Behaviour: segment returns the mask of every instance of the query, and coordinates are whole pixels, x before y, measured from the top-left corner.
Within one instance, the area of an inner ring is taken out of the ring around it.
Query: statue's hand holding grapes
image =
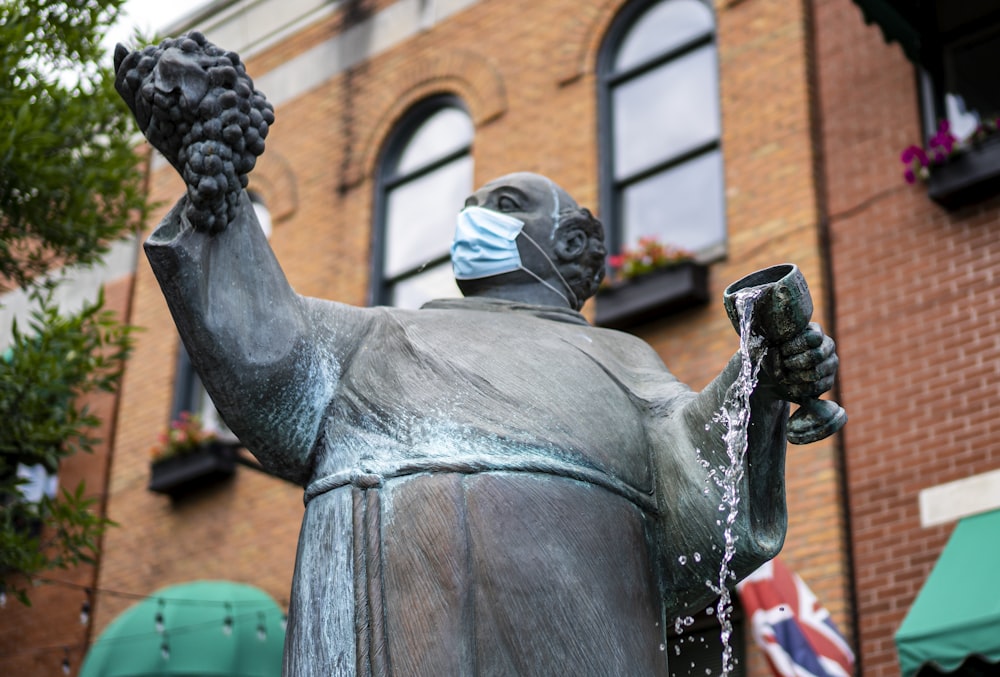
[[[119,44],[115,53],[116,88],[131,109],[144,135],[180,173],[187,185],[188,202],[184,212],[194,229],[211,233],[220,233],[235,216],[241,191],[247,186],[249,173],[264,150],[264,140],[274,119],[273,108],[253,85],[238,55],[221,49],[210,43],[198,32],[133,52]]]

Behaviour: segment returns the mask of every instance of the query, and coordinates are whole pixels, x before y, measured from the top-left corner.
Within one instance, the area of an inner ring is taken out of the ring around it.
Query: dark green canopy
[[[926,664],[941,672],[951,672],[971,656],[981,657],[990,663],[1000,662],[1000,552],[1000,509],[964,518],[960,521],[897,633],[895,638],[903,677],[913,677]]]
[[[280,677],[284,641],[283,611],[270,596],[253,586],[225,581],[198,581],[164,588],[120,614],[93,644],[81,668],[80,677],[153,677],[183,675],[190,677]],[[162,632],[157,627],[158,615],[162,620]]]

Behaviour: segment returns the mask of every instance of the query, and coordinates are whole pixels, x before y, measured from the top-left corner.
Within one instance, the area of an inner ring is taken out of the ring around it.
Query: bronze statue
[[[212,157],[255,155],[273,118],[233,53],[222,53],[196,33],[142,53],[116,52],[117,85],[149,137],[188,181],[188,191],[149,238],[145,249],[189,353],[223,418],[267,468],[304,486],[307,506],[300,537],[285,651],[285,675],[515,675],[638,676],[664,674],[665,620],[703,608],[714,595],[705,582],[717,579],[721,544],[718,491],[703,466],[725,463],[720,433],[713,419],[741,365],[738,354],[700,394],[677,382],[650,347],[633,336],[591,326],[578,311],[603,277],[604,250],[601,224],[551,181],[525,172],[499,178],[472,194],[459,220],[452,254],[464,298],[433,301],[419,310],[362,308],[297,295],[289,285],[257,223],[244,190],[248,160],[204,169]],[[786,526],[783,474],[788,399],[814,398],[831,387],[837,363],[833,342],[812,324],[790,340],[775,347],[751,401],[749,448],[733,569],[742,578],[780,550]],[[242,142],[226,123],[219,140],[202,138],[217,111],[242,110],[256,132]],[[231,107],[203,101],[217,86]]]

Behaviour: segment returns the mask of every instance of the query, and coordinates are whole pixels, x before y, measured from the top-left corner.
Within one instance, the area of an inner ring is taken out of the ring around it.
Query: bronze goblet
[[[793,264],[781,264],[754,272],[728,286],[724,293],[724,304],[728,315],[737,331],[740,327],[740,319],[736,304],[737,291],[760,287],[761,293],[754,303],[751,330],[774,345],[789,341],[803,331],[810,322],[813,311],[813,304],[807,284],[798,267]],[[800,408],[790,417],[787,430],[787,440],[794,444],[806,444],[823,439],[840,430],[847,421],[846,411],[835,401],[809,398],[794,401]]]

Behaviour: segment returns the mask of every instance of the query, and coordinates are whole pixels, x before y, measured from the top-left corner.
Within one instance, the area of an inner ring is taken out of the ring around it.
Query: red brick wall
[[[954,524],[921,529],[917,495],[920,489],[1000,467],[1000,446],[995,441],[997,425],[990,415],[1000,352],[996,331],[1000,308],[995,278],[1000,245],[996,230],[1000,216],[1000,204],[995,200],[950,215],[927,199],[925,187],[904,184],[899,154],[908,144],[921,142],[914,72],[898,45],[885,45],[877,28],[864,25],[859,9],[849,0],[816,0],[820,84],[841,371],[841,396],[852,417],[845,434],[861,648],[865,676],[880,677],[899,674],[893,636],[937,558]]]

